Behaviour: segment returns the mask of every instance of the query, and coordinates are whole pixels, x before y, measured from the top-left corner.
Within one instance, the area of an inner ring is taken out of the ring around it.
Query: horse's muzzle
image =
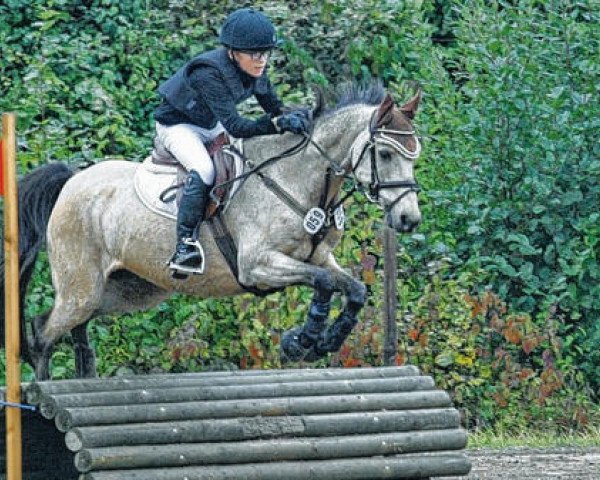
[[[386,221],[388,226],[394,229],[399,233],[410,233],[414,231],[418,226],[421,222],[421,217],[420,213],[418,214],[402,214],[398,217],[393,216],[388,214]]]

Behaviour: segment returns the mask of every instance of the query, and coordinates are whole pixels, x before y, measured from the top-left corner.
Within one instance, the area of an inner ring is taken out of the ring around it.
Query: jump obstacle
[[[421,375],[415,366],[357,369],[313,369],[211,372],[39,382],[24,386],[25,401],[37,407],[37,413],[23,412],[23,458],[24,478],[32,480],[193,480],[197,479],[292,480],[412,479],[464,475],[472,466],[463,451],[468,436],[459,423],[459,415],[446,392],[436,389],[432,377]]]

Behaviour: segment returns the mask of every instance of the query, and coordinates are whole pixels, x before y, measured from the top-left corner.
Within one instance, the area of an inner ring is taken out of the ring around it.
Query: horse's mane
[[[317,89],[316,93],[317,99],[317,105],[313,113],[314,119],[324,116],[328,116],[345,107],[361,104],[368,105],[379,105],[383,100],[385,96],[385,90],[382,83],[379,79],[374,79],[367,82],[348,81],[338,85],[331,91],[326,92],[321,89]]]

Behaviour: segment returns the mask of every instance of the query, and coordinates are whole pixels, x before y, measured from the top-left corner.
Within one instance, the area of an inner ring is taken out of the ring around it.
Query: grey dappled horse
[[[37,254],[45,237],[56,295],[52,311],[32,320],[33,337],[24,344],[26,359],[34,364],[37,380],[48,379],[52,347],[60,337],[71,331],[75,347],[77,377],[96,376],[95,357],[88,341],[86,323],[96,316],[151,308],[177,291],[200,297],[221,297],[246,293],[245,287],[267,291],[293,285],[308,285],[315,289],[306,323],[283,334],[281,344],[284,359],[313,361],[339,349],[357,321],[357,315],[365,303],[366,287],[340,268],[332,253],[343,232],[343,224],[333,218],[340,199],[342,182],[349,177],[365,188],[370,198],[387,210],[387,223],[399,232],[411,232],[421,220],[412,168],[421,148],[411,123],[420,101],[420,93],[399,108],[378,83],[361,88],[351,84],[338,92],[336,107],[325,109],[321,97],[313,113],[313,131],[300,148],[292,148],[303,138],[292,134],[256,137],[244,142],[244,155],[257,166],[289,149],[294,154],[270,162],[261,172],[279,186],[269,189],[258,174],[250,175],[221,215],[237,248],[238,278],[233,275],[205,221],[199,235],[207,257],[206,273],[183,281],[173,279],[166,265],[176,240],[174,221],[156,214],[145,207],[134,192],[133,181],[138,162],[106,160],[76,173],[62,163],[45,164],[27,175],[20,181],[21,292],[24,296]],[[325,223],[316,235],[309,234],[302,214],[321,205]],[[328,322],[331,297],[336,290],[345,297],[344,309],[334,321]]]

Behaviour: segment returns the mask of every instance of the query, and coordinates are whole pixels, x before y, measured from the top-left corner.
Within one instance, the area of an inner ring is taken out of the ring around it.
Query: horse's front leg
[[[334,257],[330,254],[325,266],[332,275],[334,283],[339,286],[346,298],[346,302],[343,310],[333,323],[327,327],[327,329],[322,331],[321,336],[315,344],[313,357],[308,356],[308,360],[317,359],[331,352],[337,352],[341,347],[358,321],[358,314],[363,307],[366,301],[366,289],[365,285],[354,278],[341,269]]]
[[[259,256],[257,260],[240,271],[242,282],[257,285],[267,285],[271,287],[280,287],[295,284],[304,284],[313,287],[314,293],[310,306],[307,320],[303,326],[294,328],[285,332],[282,337],[281,344],[283,360],[292,361],[298,361],[306,358],[315,359],[322,355],[315,355],[314,348],[323,336],[326,328],[329,315],[331,298],[336,289],[336,285],[332,273],[329,269],[301,262],[279,252],[270,252]]]
[[[313,361],[325,355],[315,354],[315,349],[323,337],[326,328],[330,310],[331,302],[331,298],[334,292],[330,274],[327,270],[327,275],[320,275],[315,279],[314,286],[314,294],[309,308],[307,320],[303,326],[293,328],[285,332],[282,336],[281,342],[282,354],[282,360],[287,361],[298,361],[302,360]]]

